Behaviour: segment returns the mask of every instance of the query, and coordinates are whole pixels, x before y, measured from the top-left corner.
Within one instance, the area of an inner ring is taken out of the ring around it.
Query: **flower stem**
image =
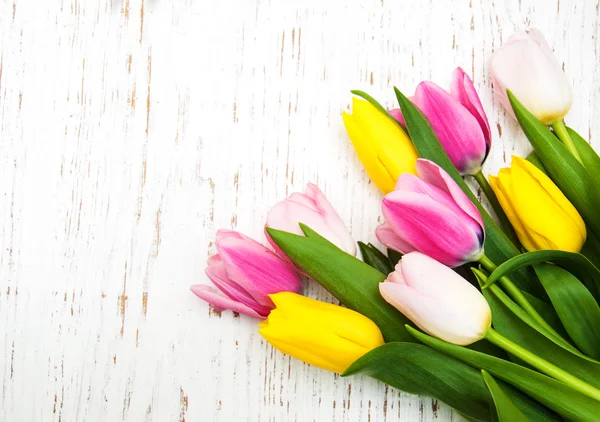
[[[542,327],[552,334],[560,338],[562,338],[558,332],[546,322],[543,318],[535,309],[523,294],[519,288],[507,277],[503,276],[498,281],[511,298],[535,321]],[[479,262],[485,269],[491,273],[498,267],[484,254],[480,259]]]
[[[562,118],[551,124],[551,126],[558,137],[569,151],[580,163],[582,162],[581,158],[562,120]]]
[[[600,390],[547,361],[534,354],[503,336],[491,328],[490,328],[485,338],[492,343],[526,362],[543,373],[556,379],[564,383],[574,389],[590,397],[600,401]]]
[[[486,196],[489,202],[496,214],[506,235],[519,250],[521,245],[512,225],[509,220],[499,202],[494,192],[487,179],[481,170],[473,176]]]

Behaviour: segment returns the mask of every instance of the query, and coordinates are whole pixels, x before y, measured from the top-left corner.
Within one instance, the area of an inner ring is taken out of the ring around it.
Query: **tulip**
[[[351,115],[343,111],[343,122],[359,158],[371,179],[385,195],[393,190],[398,176],[403,173],[414,173],[416,160],[418,155],[410,139],[398,125],[367,101],[353,98],[352,103],[353,111]]]
[[[483,246],[485,235],[483,220],[478,210],[456,183],[441,167],[429,160],[419,158],[416,165],[418,177],[411,174],[404,174],[399,177],[395,190],[383,198],[382,209],[386,223],[377,229],[376,234],[379,240],[388,247],[405,254],[414,251],[418,251],[424,253],[448,266],[455,267],[471,261],[477,261],[483,254]]]
[[[309,183],[306,188],[304,193],[292,193],[288,198],[272,207],[267,214],[266,226],[272,228],[296,234],[304,235],[298,223],[303,223],[346,252],[352,255],[356,255],[356,246],[354,241],[340,217],[322,192],[316,185]],[[267,233],[266,237],[274,248],[280,250]]]
[[[560,120],[567,114],[572,104],[573,94],[569,81],[540,31],[536,29],[531,29],[527,32],[523,31],[512,35],[505,44],[492,54],[489,66],[495,92],[503,106],[514,116],[506,91],[508,88],[528,110],[541,122],[548,125]]]
[[[268,295],[280,292],[300,292],[302,286],[301,281],[293,266],[283,260],[274,253],[259,243],[237,232],[228,230],[218,230],[216,238],[217,254],[209,258],[206,273],[218,290],[206,285],[191,285],[192,292],[202,299],[212,304],[214,308],[218,310],[229,309],[256,318],[264,319],[275,306]]]
[[[504,210],[512,224],[522,245],[529,251],[550,249],[576,252],[580,251],[586,239],[586,229],[585,224],[579,213],[550,178],[533,164],[526,160],[519,157],[513,157],[511,167],[502,169],[497,177],[490,176],[490,182]]]
[[[491,310],[483,295],[470,283],[447,266],[419,252],[411,252],[402,257],[395,269],[379,287],[382,297],[424,331],[447,342],[463,346],[471,344],[486,337],[491,325]]]
[[[292,293],[278,293],[270,296],[276,307],[270,314],[267,320],[259,324],[259,332],[269,343],[282,352],[310,364],[333,372],[342,373],[356,360],[371,350],[384,344],[383,336],[376,324],[366,317],[352,310],[331,304],[322,302]]]
[[[441,144],[452,162],[461,175],[475,175],[480,172],[483,164],[491,148],[491,134],[489,124],[477,93],[470,78],[460,67],[453,72],[450,93],[448,93],[433,82],[425,81],[419,84],[411,101],[425,114]],[[400,109],[390,111],[391,115],[403,124],[405,124]]]

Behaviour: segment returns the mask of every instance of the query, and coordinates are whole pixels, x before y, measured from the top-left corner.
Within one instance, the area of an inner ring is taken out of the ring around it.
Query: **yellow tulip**
[[[385,343],[378,327],[368,318],[352,310],[312,299],[290,292],[283,292],[269,295],[276,307],[269,315],[267,320],[259,324],[259,332],[269,343],[282,352],[310,364],[333,372],[342,373],[356,360],[371,350]]]
[[[371,179],[385,195],[393,190],[400,174],[405,173],[416,174],[415,166],[418,155],[409,137],[389,118],[368,102],[354,97],[352,107],[352,114],[343,111],[343,118],[344,124],[358,156]]]
[[[574,207],[549,177],[528,161],[519,157],[513,157],[511,168],[502,169],[499,173],[498,177],[490,176],[490,183],[502,207],[514,228],[520,241],[528,251],[552,249],[579,253],[586,239],[586,229],[583,219]]]

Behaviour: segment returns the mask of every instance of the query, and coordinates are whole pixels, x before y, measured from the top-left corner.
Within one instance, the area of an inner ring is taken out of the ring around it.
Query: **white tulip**
[[[479,290],[450,268],[419,252],[412,252],[403,256],[395,269],[380,286],[380,292],[385,300],[397,309],[424,331],[438,338],[457,345],[468,345],[484,338],[491,325],[491,311],[487,302]]]
[[[489,67],[495,92],[503,106],[514,116],[506,91],[509,88],[519,101],[539,120],[545,125],[549,125],[563,118],[571,108],[573,97],[572,88],[566,76],[540,31],[536,29],[531,29],[527,32],[523,31],[513,35],[491,57]]]

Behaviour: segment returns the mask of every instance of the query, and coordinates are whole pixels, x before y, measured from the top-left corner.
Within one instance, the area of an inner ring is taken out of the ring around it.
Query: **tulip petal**
[[[507,97],[506,90],[508,87],[524,106],[539,120],[544,124],[548,125],[564,117],[571,107],[573,96],[570,84],[560,65],[550,51],[545,41],[540,40],[541,35],[534,31],[532,36],[524,37],[520,34],[495,51],[490,60],[489,66],[494,85],[494,90],[500,100],[507,110],[512,110]]]
[[[269,313],[262,315],[251,308],[241,303],[231,299],[219,293],[212,287],[204,285],[194,285],[189,288],[196,296],[209,303],[218,311],[228,309],[258,319],[264,319]]]
[[[479,171],[487,153],[487,146],[485,138],[477,118],[459,102],[441,88],[432,82],[425,81],[419,84],[416,90],[414,100],[419,109],[426,115],[448,156],[461,174],[473,174]]]
[[[343,112],[343,122],[357,154],[369,177],[384,194],[392,191],[396,180],[397,176],[390,173],[378,156],[369,139],[369,134],[364,132],[355,121],[353,115]]]
[[[524,160],[514,157],[511,171],[513,186],[513,204],[523,224],[527,229],[530,235],[536,242],[537,249],[557,249],[572,252],[579,252],[586,238],[585,225],[573,207],[549,178],[532,164]],[[567,208],[571,212],[565,212],[563,207]]]
[[[453,73],[450,89],[451,96],[458,100],[477,120],[483,133],[487,148],[486,157],[491,147],[491,131],[487,117],[475,88],[471,79],[464,71],[461,67],[457,67]]]
[[[267,315],[272,307],[272,305],[267,307],[263,306],[256,301],[251,294],[235,282],[229,279],[224,263],[217,254],[209,258],[209,262],[207,268],[205,269],[205,273],[217,288],[230,299],[257,311],[259,313],[263,315]]]
[[[301,281],[292,266],[291,266],[265,247],[251,239],[239,239],[230,237],[217,242],[217,250],[227,269],[227,273],[230,279],[239,285],[245,290],[259,303],[264,306],[271,307],[272,303],[267,294],[283,291],[299,292],[301,288]]]
[[[485,237],[485,228],[483,220],[479,211],[475,205],[471,201],[468,197],[456,183],[449,174],[434,162],[426,159],[417,159],[417,172],[420,178],[425,181],[447,193],[452,197],[454,201],[462,210],[479,224]]]
[[[406,127],[406,122],[403,116],[402,112],[400,108],[398,108],[394,109],[388,110],[388,113],[399,123],[403,126]]]
[[[325,222],[331,232],[335,234],[336,238],[332,243],[337,245],[348,253],[354,256],[356,255],[356,245],[353,239],[341,218],[326,197],[318,187],[312,183],[308,183],[305,191],[305,195],[313,199],[317,208],[322,215]],[[311,226],[308,226],[326,238],[326,234],[322,234],[316,229]]]
[[[454,267],[473,260],[477,260],[482,252],[483,238],[483,232],[477,222],[464,213],[458,214],[438,203],[427,195],[410,192],[394,191],[384,197],[382,208],[385,219],[396,233],[401,233],[404,240],[418,250],[447,265]]]
[[[351,236],[340,217],[324,195],[316,185],[309,183],[304,194],[296,193],[272,207],[267,214],[266,226],[299,235],[304,235],[298,223],[303,223],[340,248],[350,254],[356,255],[356,246]],[[267,238],[272,245],[274,243],[270,238],[267,232]]]
[[[395,233],[391,226],[387,223],[383,223],[377,227],[376,232],[376,236],[379,241],[388,248],[395,250],[404,254],[408,253],[415,250],[411,245],[402,239],[402,237]]]

